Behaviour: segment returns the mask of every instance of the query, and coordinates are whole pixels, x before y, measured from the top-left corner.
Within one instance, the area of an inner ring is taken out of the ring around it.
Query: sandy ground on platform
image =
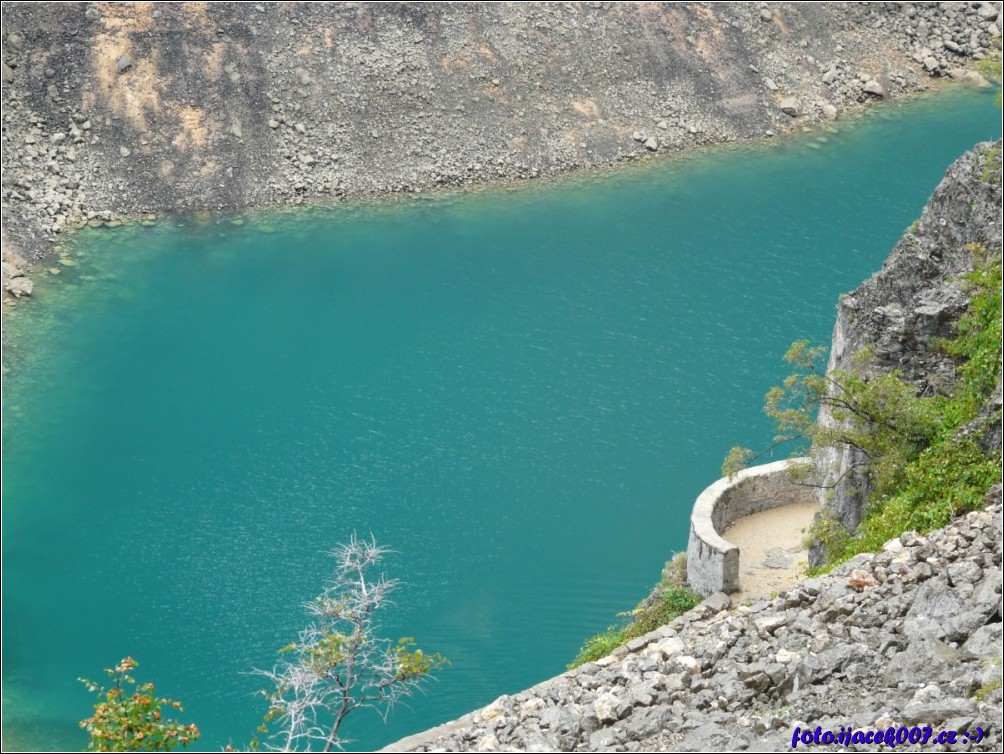
[[[802,503],[777,508],[748,516],[738,520],[723,533],[724,538],[740,547],[740,592],[732,595],[734,604],[742,604],[745,600],[766,597],[795,585],[804,578],[807,556],[802,540],[819,506],[814,503]]]

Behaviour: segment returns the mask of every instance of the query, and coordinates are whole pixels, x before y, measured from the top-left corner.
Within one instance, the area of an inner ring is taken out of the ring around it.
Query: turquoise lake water
[[[137,674],[186,704],[186,719],[200,724],[203,749],[246,744],[264,711],[251,668],[269,666],[306,620],[300,605],[318,593],[331,565],[324,552],[356,531],[394,548],[387,571],[404,582],[385,621],[387,634],[409,635],[453,661],[421,695],[383,721],[361,712],[344,730],[358,748],[376,746],[449,719],[562,671],[585,637],[605,628],[646,594],[671,552],[685,548],[691,501],[715,477],[731,445],[763,446],[773,433],[762,411],[763,393],[785,375],[782,353],[797,338],[828,342],[837,298],[876,271],[955,157],[978,141],[1000,136],[1000,114],[992,95],[958,92],[885,109],[839,131],[519,191],[495,191],[407,203],[248,217],[242,226],[218,219],[78,234],[76,263],[8,320],[13,345],[5,355],[3,434],[3,748],[79,749],[86,742],[76,724],[93,702],[79,682],[130,654],[142,663]]]

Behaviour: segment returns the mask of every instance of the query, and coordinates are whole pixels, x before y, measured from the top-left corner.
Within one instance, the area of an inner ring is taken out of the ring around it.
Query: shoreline
[[[983,80],[969,65],[987,55],[999,30],[998,8],[931,3],[899,8],[828,3],[815,7],[784,3],[692,5],[501,6],[484,13],[463,5],[429,4],[415,11],[396,6],[181,4],[154,7],[130,3],[89,8],[76,4],[42,11],[30,4],[5,4],[4,229],[27,261],[47,259],[65,229],[155,214],[231,213],[350,201],[354,203],[531,184],[651,162],[652,157],[696,154],[730,145],[756,144],[864,112],[872,102],[900,100],[936,86],[940,79]]]
[[[462,202],[476,196],[510,196],[523,201],[538,191],[547,191],[557,186],[572,190],[603,182],[633,180],[649,171],[683,169],[696,160],[724,158],[731,153],[763,153],[800,144],[810,148],[821,135],[841,134],[866,126],[869,120],[885,117],[897,110],[940,98],[973,96],[978,90],[970,84],[936,79],[929,88],[856,109],[854,117],[757,140],[712,144],[681,151],[652,154],[610,165],[576,169],[526,180],[482,183],[456,187],[440,187],[417,193],[374,193],[345,198],[317,197],[298,204],[274,204],[223,212],[162,213],[153,217],[149,212],[131,216],[115,215],[112,223],[95,223],[67,229],[45,257],[29,261],[11,242],[5,227],[3,240],[4,282],[2,327],[0,331],[0,343],[9,353],[31,348],[32,338],[19,337],[13,329],[23,330],[30,318],[31,296],[15,297],[6,290],[10,265],[24,264],[23,274],[39,292],[67,283],[74,275],[63,275],[75,267],[77,235],[80,231],[103,232],[128,228],[133,234],[177,224],[225,228],[263,223],[270,224],[302,221],[306,212],[320,218],[342,212],[356,218],[361,214],[403,211],[429,204]],[[13,365],[9,357],[2,362],[3,373],[8,374]],[[73,284],[87,287],[86,276]],[[20,309],[25,317],[15,313]]]
[[[858,128],[870,118],[880,117],[883,110],[910,106],[919,101],[962,94],[977,88],[971,81],[933,80],[928,87],[903,94],[894,99],[877,101],[850,109],[847,116],[831,122],[816,122],[782,133],[749,140],[727,141],[697,145],[672,151],[647,153],[607,164],[570,167],[561,171],[520,179],[475,182],[454,186],[411,187],[398,191],[365,191],[340,197],[325,196],[307,197],[295,203],[281,201],[214,212],[201,210],[154,213],[130,213],[113,209],[108,212],[110,220],[95,219],[66,225],[58,242],[53,242],[42,256],[34,258],[10,241],[7,227],[3,227],[2,256],[6,266],[21,267],[28,273],[54,266],[61,259],[73,256],[76,232],[90,228],[152,227],[175,222],[239,226],[265,216],[286,217],[304,213],[351,212],[377,212],[425,202],[434,203],[460,201],[473,195],[510,194],[526,195],[535,191],[546,191],[556,186],[577,187],[639,174],[645,171],[670,169],[670,164],[683,165],[691,161],[725,155],[733,151],[756,152],[778,148],[825,133],[834,134],[846,129]],[[8,311],[15,309],[19,298],[9,292],[7,270],[5,266],[3,302]],[[55,275],[43,274],[41,280],[48,284]]]

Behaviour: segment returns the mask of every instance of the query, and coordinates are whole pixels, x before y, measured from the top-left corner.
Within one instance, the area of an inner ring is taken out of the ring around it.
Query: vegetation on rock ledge
[[[793,345],[785,357],[797,370],[767,394],[765,412],[777,422],[779,432],[774,445],[799,439],[811,440],[814,454],[825,449],[854,450],[863,461],[851,465],[844,474],[861,474],[871,491],[861,524],[855,532],[847,531],[831,509],[824,508],[808,536],[823,547],[824,565],[809,572],[825,571],[858,553],[876,551],[887,541],[910,529],[923,533],[944,526],[956,515],[979,507],[988,488],[1000,478],[1000,449],[988,453],[979,442],[981,434],[1000,419],[1000,411],[989,402],[1001,375],[1001,256],[973,243],[974,271],[964,277],[972,292],[968,309],[957,325],[955,337],[933,345],[957,362],[957,380],[941,393],[920,395],[896,370],[877,375],[868,373],[870,354],[862,350],[850,370],[824,373],[819,366],[825,350],[801,341]],[[744,447],[731,449],[722,470],[730,476],[759,456]],[[819,409],[826,406],[835,422],[826,426],[815,419]],[[799,481],[806,483],[810,467],[802,467]]]

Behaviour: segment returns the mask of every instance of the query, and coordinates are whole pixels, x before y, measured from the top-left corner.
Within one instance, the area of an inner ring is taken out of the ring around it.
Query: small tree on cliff
[[[425,654],[408,636],[395,642],[378,636],[378,615],[398,582],[372,573],[389,551],[372,540],[360,540],[353,536],[349,543],[340,545],[330,553],[336,560],[335,573],[323,592],[305,606],[312,622],[300,632],[299,639],[281,650],[282,660],[271,670],[256,671],[271,681],[275,689],[262,692],[271,705],[260,731],[267,739],[256,744],[270,750],[291,751],[320,749],[326,752],[343,743],[341,727],[349,713],[368,706],[385,717],[396,702],[418,690],[431,672],[446,662],[440,654]]]
[[[784,357],[795,371],[766,394],[764,412],[777,423],[778,433],[769,449],[759,453],[740,447],[732,447],[722,467],[723,474],[730,477],[764,454],[783,444],[803,440],[811,442],[813,450],[832,448],[854,450],[861,460],[847,469],[844,473],[861,472],[869,476],[889,477],[901,470],[905,460],[930,443],[937,428],[937,417],[930,409],[930,404],[917,400],[916,389],[904,380],[898,370],[869,376],[866,368],[872,354],[864,348],[856,355],[851,370],[826,374],[822,360],[827,350],[822,347],[811,347],[808,341],[802,340],[793,344]],[[826,409],[833,420],[825,424],[816,420],[820,409]],[[809,470],[807,465],[794,471],[804,484]]]

